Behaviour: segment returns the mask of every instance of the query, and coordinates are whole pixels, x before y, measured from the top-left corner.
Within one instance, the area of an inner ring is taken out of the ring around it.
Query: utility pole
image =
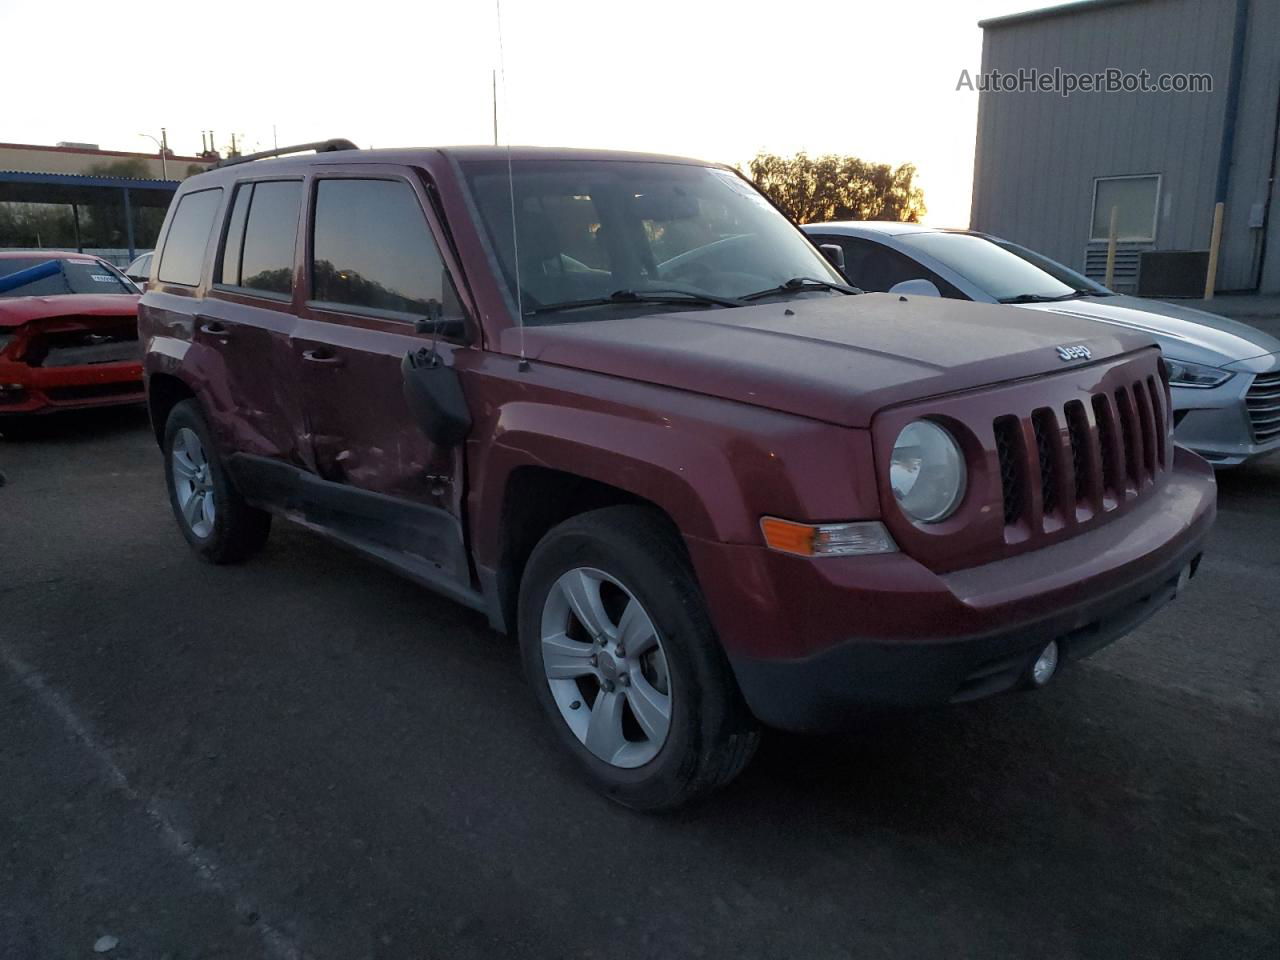
[[[167,180],[167,133],[165,128],[162,128],[162,137],[158,139],[151,134],[141,133],[138,136],[144,137],[153,141],[157,146],[162,164],[162,178]]]

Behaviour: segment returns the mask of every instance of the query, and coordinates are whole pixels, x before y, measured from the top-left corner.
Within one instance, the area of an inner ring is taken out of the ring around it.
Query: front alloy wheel
[[[636,768],[652,760],[666,743],[671,723],[672,701],[671,677],[659,633],[639,600],[622,583],[601,570],[579,566],[562,574],[546,597],[541,618],[542,663],[548,685],[562,718],[576,737],[597,758],[619,768]]]
[[[517,612],[519,639],[526,675],[537,700],[549,718],[554,735],[595,788],[617,802],[642,810],[670,809],[697,799],[731,780],[748,762],[759,739],[758,726],[746,707],[713,628],[685,546],[671,520],[647,506],[621,505],[597,509],[569,518],[547,532],[532,551],[521,575]]]

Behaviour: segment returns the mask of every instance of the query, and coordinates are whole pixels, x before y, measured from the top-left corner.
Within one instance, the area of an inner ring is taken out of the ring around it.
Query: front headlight
[[[1201,388],[1213,388],[1225,383],[1234,374],[1210,366],[1164,357],[1169,374],[1170,386]]]
[[[895,497],[902,510],[914,520],[924,523],[940,522],[952,514],[963,498],[966,484],[966,471],[963,454],[958,444],[946,429],[930,421],[918,420],[907,425],[900,433],[893,448],[890,466],[890,482]]]
[[[10,333],[4,333],[0,332],[0,354],[2,354],[11,340],[13,340],[15,335]]]

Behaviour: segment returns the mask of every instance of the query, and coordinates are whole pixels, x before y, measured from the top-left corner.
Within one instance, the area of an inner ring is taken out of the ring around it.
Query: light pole
[[[167,129],[162,126],[162,131],[161,138],[158,139],[152,135],[144,133],[137,134],[138,136],[145,137],[156,143],[159,150],[162,164],[162,178],[168,180],[167,171]]]

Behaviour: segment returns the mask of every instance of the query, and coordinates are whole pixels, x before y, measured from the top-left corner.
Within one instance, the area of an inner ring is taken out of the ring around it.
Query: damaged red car
[[[113,267],[97,257],[73,252],[45,251],[1,251],[0,256],[0,421],[61,410],[140,402],[144,397],[136,315],[139,290]]]

